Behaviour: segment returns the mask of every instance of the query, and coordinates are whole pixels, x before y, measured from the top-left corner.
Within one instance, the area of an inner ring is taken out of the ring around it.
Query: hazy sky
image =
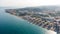
[[[60,5],[60,0],[0,0],[0,6],[6,7],[7,6],[15,6],[18,7],[16,6],[21,7],[34,6],[38,6],[51,5]]]

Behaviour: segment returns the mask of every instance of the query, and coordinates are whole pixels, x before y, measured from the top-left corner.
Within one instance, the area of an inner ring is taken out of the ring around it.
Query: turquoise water
[[[15,16],[11,15],[7,13],[5,13],[4,9],[0,9],[0,34],[45,34],[46,31],[42,28],[39,27],[39,26],[32,24],[28,23],[28,21],[22,19]]]

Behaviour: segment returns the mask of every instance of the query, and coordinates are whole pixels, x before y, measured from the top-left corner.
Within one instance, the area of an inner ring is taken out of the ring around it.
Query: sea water
[[[0,34],[46,34],[50,34],[51,32],[40,27],[36,25],[28,23],[28,21],[15,16],[5,12],[5,9],[1,8],[3,9],[0,9]],[[48,32],[49,32],[50,33],[48,33]]]

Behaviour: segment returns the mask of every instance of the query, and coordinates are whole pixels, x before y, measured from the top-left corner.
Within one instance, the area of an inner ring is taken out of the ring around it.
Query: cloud
[[[60,0],[0,0],[0,6],[15,6],[22,7],[33,6],[37,6],[50,5],[60,5]]]

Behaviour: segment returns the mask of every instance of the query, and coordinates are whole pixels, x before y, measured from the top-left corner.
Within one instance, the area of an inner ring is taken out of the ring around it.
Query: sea
[[[48,30],[36,25],[29,23],[29,21],[23,19],[18,17],[5,12],[5,9],[4,8],[0,8],[0,34],[56,34],[56,32]]]

